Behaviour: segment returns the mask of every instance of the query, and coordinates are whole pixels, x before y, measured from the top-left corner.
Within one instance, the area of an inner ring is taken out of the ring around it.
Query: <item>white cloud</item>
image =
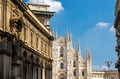
[[[49,5],[50,5],[50,11],[57,12],[59,12],[64,9],[61,2],[54,0],[37,0],[39,1],[35,0],[28,0],[29,3],[37,3],[38,2],[40,4],[44,4],[42,3]]]
[[[106,22],[98,22],[96,25],[96,26],[101,27],[108,27],[110,24]]]
[[[100,66],[93,66],[93,70],[97,71],[108,70],[108,67],[104,65]]]
[[[115,29],[112,23],[104,22],[97,22],[95,28],[94,26],[95,31],[96,29],[99,30],[107,29],[108,31],[115,32]]]
[[[113,25],[110,29],[110,31],[116,32],[115,31],[115,29]]]

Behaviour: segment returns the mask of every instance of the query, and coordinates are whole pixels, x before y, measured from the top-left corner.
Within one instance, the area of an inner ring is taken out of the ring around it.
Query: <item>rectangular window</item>
[[[64,69],[64,64],[62,63],[60,63],[60,68],[63,69]]]
[[[76,71],[74,71],[74,76],[76,76]]]
[[[63,53],[60,53],[60,57],[63,57]]]
[[[45,43],[45,54],[47,54],[47,45]]]
[[[26,30],[27,31],[25,26],[24,31],[24,39],[26,42],[26,32],[27,34]]]
[[[38,48],[38,37],[36,35],[36,48]]]
[[[43,43],[41,39],[41,51],[43,51]]]
[[[31,45],[33,45],[33,33],[31,31]]]
[[[73,62],[73,67],[76,67],[76,61]]]
[[[84,76],[84,71],[82,71],[82,76]]]

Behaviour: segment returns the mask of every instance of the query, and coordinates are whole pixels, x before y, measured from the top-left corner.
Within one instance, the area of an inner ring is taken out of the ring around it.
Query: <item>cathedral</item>
[[[91,54],[89,50],[86,51],[86,56],[85,58],[81,56],[80,43],[78,43],[78,47],[77,50],[74,49],[72,43],[72,35],[67,33],[65,36],[66,37],[57,37],[57,32],[55,35],[55,40],[53,42],[53,58],[52,69],[53,67],[52,76],[53,78],[51,79],[92,79],[92,67]]]
[[[49,9],[50,6],[48,5],[36,4],[26,4],[22,1],[24,0],[0,0],[0,79],[52,79],[52,42],[54,39],[53,34],[50,28],[50,19],[54,14],[54,12],[50,12]]]

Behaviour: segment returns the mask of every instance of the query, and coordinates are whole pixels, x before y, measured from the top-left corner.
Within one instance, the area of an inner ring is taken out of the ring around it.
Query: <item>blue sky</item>
[[[47,2],[45,3],[50,3],[50,5],[55,5],[51,7],[51,11],[55,11],[57,13],[52,17],[51,22],[51,27],[57,30],[59,36],[64,36],[66,32],[67,31],[71,30],[73,38],[73,44],[76,49],[77,43],[80,39],[81,49],[81,54],[84,55],[85,55],[86,51],[86,49],[90,49],[91,50],[92,58],[92,63],[94,70],[104,68],[105,66],[105,61],[109,61],[109,60],[113,62],[111,66],[111,69],[115,69],[114,66],[115,63],[117,59],[117,54],[115,51],[116,41],[115,32],[112,27],[113,27],[114,23],[114,18],[115,18],[114,14],[115,8],[115,1],[117,0],[44,0]],[[36,3],[36,0],[29,0],[30,3],[30,1]],[[43,1],[41,0],[39,0],[39,3]],[[26,2],[28,0],[24,1]]]

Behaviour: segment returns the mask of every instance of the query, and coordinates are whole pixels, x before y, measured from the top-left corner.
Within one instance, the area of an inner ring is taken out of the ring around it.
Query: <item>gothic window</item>
[[[76,67],[76,61],[73,62],[73,67]]]
[[[74,70],[74,76],[76,76],[76,70]]]
[[[82,71],[82,76],[84,76],[84,71]]]
[[[60,49],[60,57],[63,57],[64,56],[63,51],[64,53],[64,48],[62,46]]]
[[[62,62],[60,65],[61,70],[62,69],[64,69],[64,64]]]

